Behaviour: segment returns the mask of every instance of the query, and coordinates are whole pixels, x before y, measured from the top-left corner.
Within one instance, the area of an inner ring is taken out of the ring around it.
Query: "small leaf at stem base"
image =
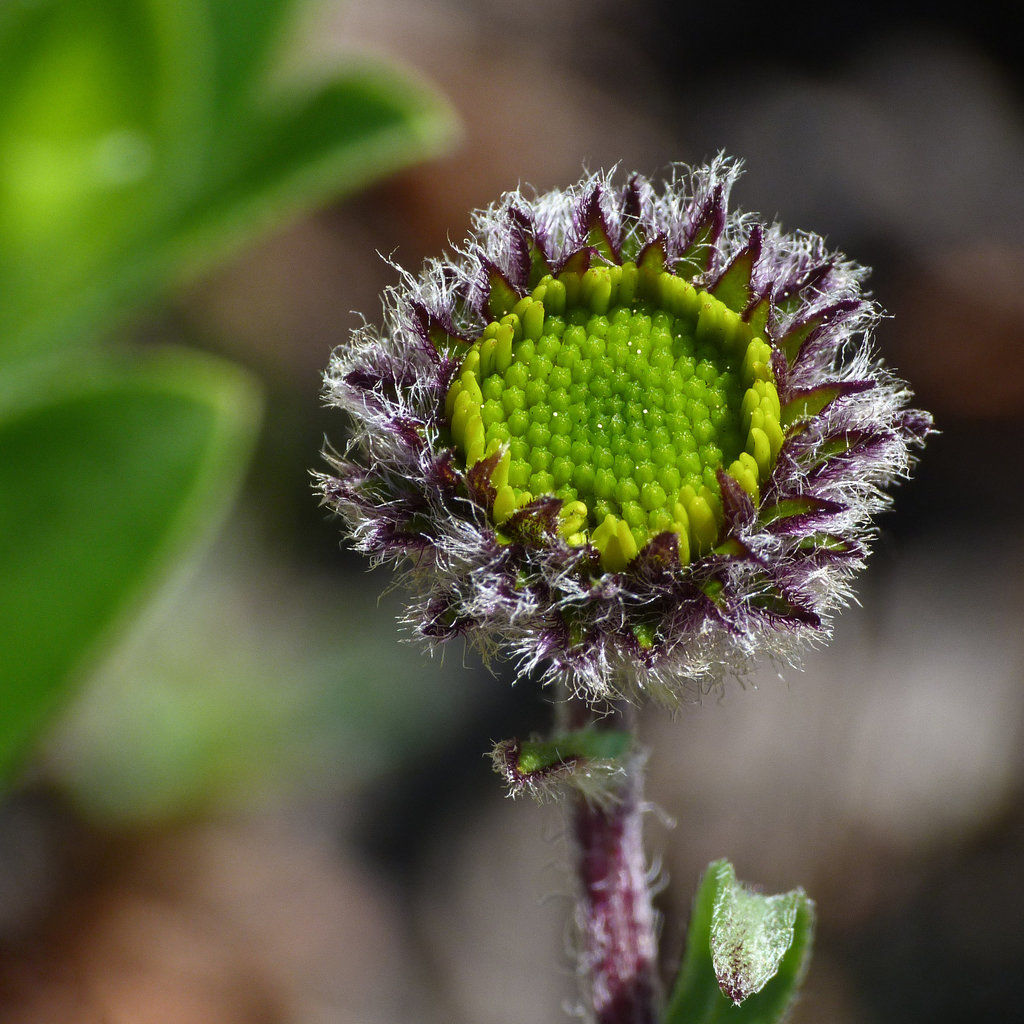
[[[695,899],[685,956],[662,1024],[775,1024],[783,1020],[791,1007],[809,962],[813,930],[814,906],[801,889],[773,897],[754,893],[737,881],[732,865],[723,860],[710,865]]]

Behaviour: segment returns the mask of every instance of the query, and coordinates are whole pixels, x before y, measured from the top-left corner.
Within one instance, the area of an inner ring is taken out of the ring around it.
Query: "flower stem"
[[[577,915],[580,967],[592,1006],[594,1024],[657,1024],[661,990],[656,975],[657,946],[642,838],[642,758],[634,756],[627,767],[627,774],[614,801],[596,803],[577,796],[572,811],[572,830],[576,841],[579,884]]]

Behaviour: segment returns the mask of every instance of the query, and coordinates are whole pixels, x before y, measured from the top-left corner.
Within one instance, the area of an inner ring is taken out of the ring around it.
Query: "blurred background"
[[[1024,85],[1019,41],[994,17],[963,17],[925,3],[703,7],[660,0],[432,0],[2,0],[0,31],[0,752],[8,781],[0,810],[0,1022],[196,1024],[490,1024],[562,1020],[575,995],[568,949],[569,886],[558,809],[507,801],[484,756],[492,741],[546,727],[547,697],[455,646],[432,658],[401,639],[402,594],[350,552],[310,491],[324,437],[341,444],[346,425],[319,402],[321,368],[395,276],[379,253],[411,269],[465,235],[470,211],[523,181],[543,191],[613,164],[650,173],[726,151],[747,163],[734,202],[807,230],[873,268],[872,291],[889,313],[876,341],[939,424],[912,481],[899,487],[853,607],[837,618],[835,641],[781,679],[771,670],[677,715],[646,714],[643,739],[651,746],[648,845],[660,868],[665,969],[678,962],[690,899],[703,866],[719,855],[771,892],[803,885],[819,904],[819,941],[795,1024],[997,1019],[1013,1001],[1024,964],[1024,685],[1022,488],[1011,453],[1024,407]]]

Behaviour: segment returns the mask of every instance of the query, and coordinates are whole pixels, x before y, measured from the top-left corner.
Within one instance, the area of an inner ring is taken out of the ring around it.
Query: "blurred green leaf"
[[[271,225],[443,149],[454,135],[450,109],[422,85],[385,65],[350,65],[313,81],[271,82],[270,72],[298,3],[292,0],[39,0],[0,7],[0,356],[89,340],[126,308],[193,274]]]
[[[45,720],[122,612],[222,509],[239,475],[255,429],[255,397],[247,379],[219,363],[180,353],[162,353],[139,363],[81,353],[119,316],[284,220],[444,148],[453,136],[450,108],[421,84],[387,66],[351,62],[314,77],[283,76],[278,66],[301,0],[0,0],[0,567],[0,778]]]
[[[263,77],[271,67],[282,38],[289,28],[296,0],[209,0],[208,7],[211,35],[216,56],[214,64],[216,102],[221,123],[225,126],[234,112],[250,103],[252,94],[259,92]]]
[[[209,44],[200,0],[44,0],[9,7],[0,28],[0,197],[0,349],[19,351],[34,345],[79,342],[109,314],[113,301],[129,298],[116,279],[135,263],[174,206],[200,186],[201,158],[212,104]]]
[[[229,365],[198,354],[166,350],[135,359],[113,357],[81,359],[70,371],[49,360],[0,377],[0,698],[0,777],[9,773],[14,761],[60,702],[71,680],[97,655],[118,619],[141,597],[162,571],[205,535],[234,494],[255,433],[258,403],[249,377]]]
[[[799,888],[781,896],[765,896],[752,892],[738,882],[731,864],[724,860],[711,863],[697,892],[688,932],[686,952],[662,1024],[774,1024],[785,1019],[805,974],[810,958],[814,919],[814,904]]]
[[[281,96],[254,115],[243,143],[226,151],[211,150],[211,156],[219,161],[205,191],[182,213],[175,233],[167,235],[163,256],[168,272],[176,266],[193,269],[205,265],[262,229],[336,195],[354,191],[393,170],[440,151],[452,137],[453,125],[444,108],[420,87],[380,65],[362,62],[340,73],[315,93],[293,93]]]

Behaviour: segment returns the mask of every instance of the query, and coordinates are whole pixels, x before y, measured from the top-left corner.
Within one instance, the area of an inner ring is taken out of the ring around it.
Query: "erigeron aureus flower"
[[[822,636],[866,555],[872,517],[887,501],[883,488],[908,470],[911,449],[931,428],[927,415],[908,408],[909,392],[874,355],[870,335],[880,313],[862,292],[863,271],[810,234],[792,234],[727,207],[739,165],[721,157],[706,168],[678,168],[660,188],[640,176],[592,175],[568,190],[536,195],[515,191],[475,216],[471,238],[452,258],[436,260],[386,292],[383,327],[363,326],[335,352],[327,377],[327,399],[350,415],[353,439],[319,481],[327,504],[342,514],[360,551],[405,565],[415,594],[408,619],[422,636],[438,640],[464,635],[485,650],[506,649],[522,666],[591,698],[648,696],[668,702],[748,667],[759,654],[788,658],[802,643]]]

